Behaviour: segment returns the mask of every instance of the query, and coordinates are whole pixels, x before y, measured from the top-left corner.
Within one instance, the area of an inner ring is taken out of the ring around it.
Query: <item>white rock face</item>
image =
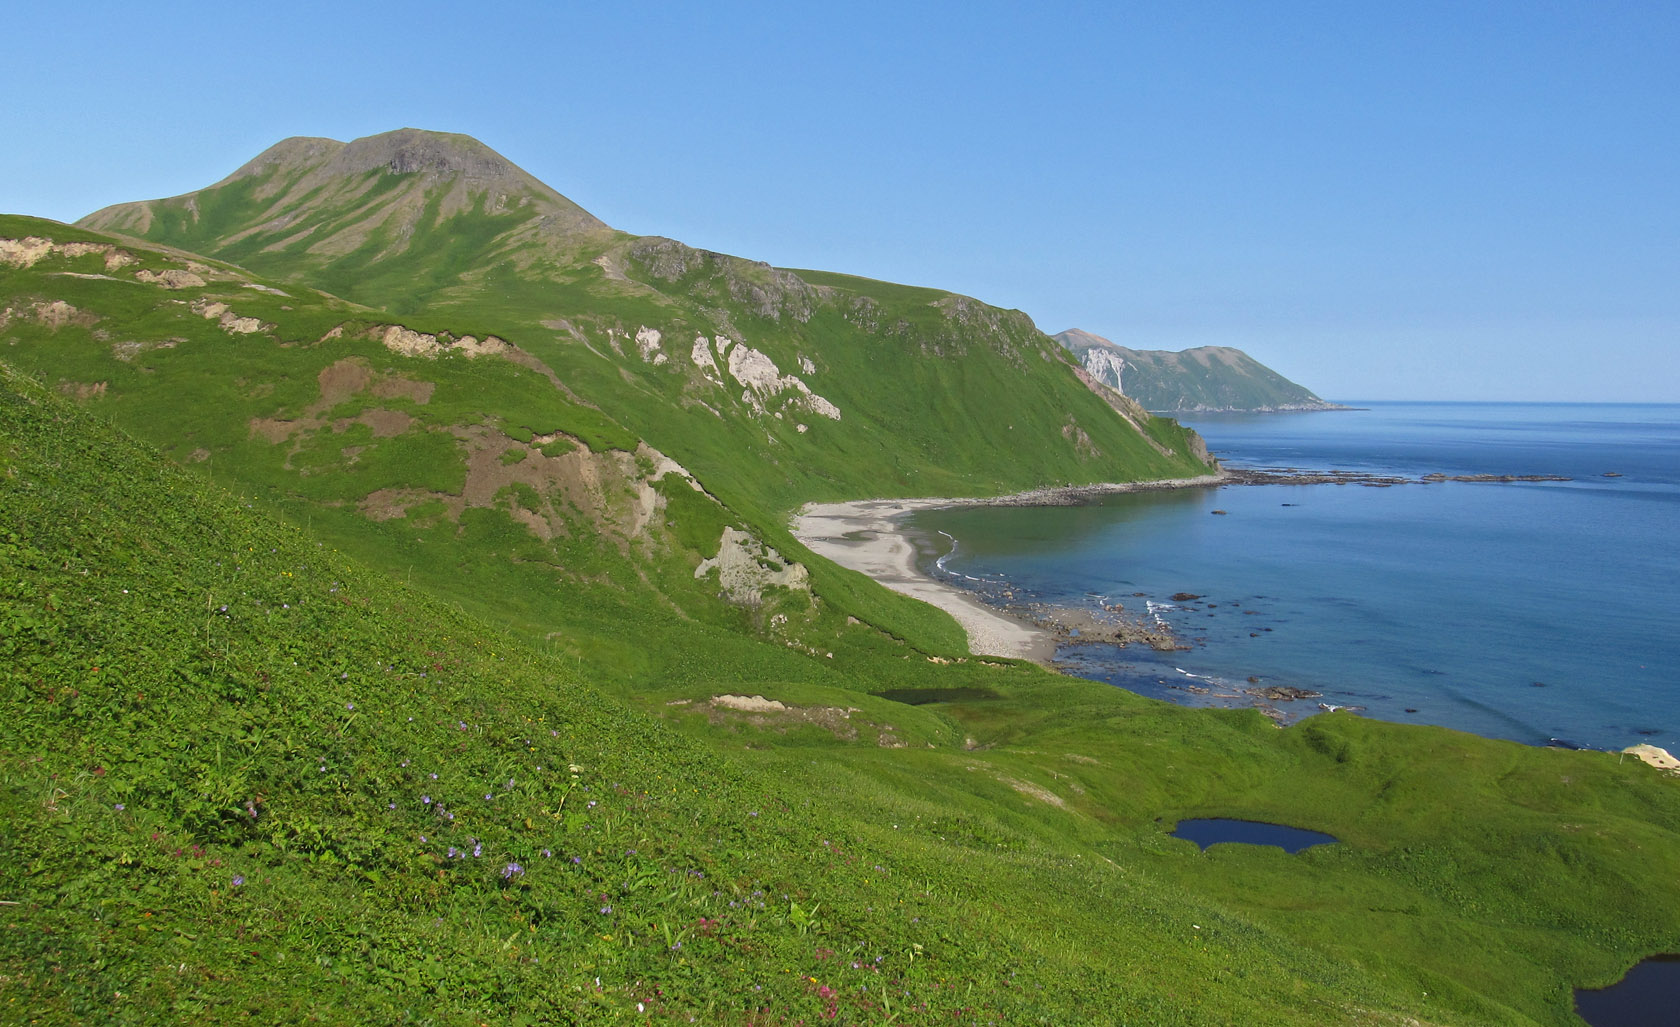
[[[741,605],[756,606],[762,604],[764,588],[776,586],[809,591],[809,575],[807,569],[799,563],[785,561],[775,549],[767,546],[748,533],[725,526],[721,537],[718,556],[701,562],[694,572],[695,579],[704,578],[713,568],[717,570],[721,592],[729,601]]]
[[[15,267],[27,268],[55,251],[72,258],[95,253],[104,254],[106,271],[115,270],[136,262],[133,256],[108,244],[80,242],[75,242],[57,245],[50,239],[32,236],[21,239],[0,238],[0,262]]]
[[[1084,358],[1084,365],[1089,372],[1100,381],[1123,393],[1122,382],[1122,375],[1125,368],[1125,360],[1118,355],[1102,348],[1093,347],[1086,352]]]
[[[661,350],[661,333],[657,330],[642,326],[638,329],[635,339],[642,361],[656,365],[663,364],[667,358]]]
[[[440,352],[441,348],[435,335],[417,332],[399,325],[388,325],[384,330],[382,341],[386,348],[398,354],[413,357],[434,357]]]
[[[689,351],[689,357],[693,359],[694,365],[707,380],[715,385],[723,385],[723,373],[718,370],[717,361],[712,359],[712,349],[704,335],[695,335],[694,340],[694,348]]]
[[[813,361],[806,356],[800,355],[798,359],[801,370],[804,374],[809,375],[815,374],[817,369]]]
[[[193,287],[204,287],[207,283],[202,277],[189,271],[174,269],[169,269],[159,272],[142,269],[134,273],[136,280],[149,284],[158,284],[167,289],[175,290]]]
[[[23,239],[0,239],[0,261],[12,266],[27,268],[53,252],[54,246],[51,240],[38,237],[27,237]]]
[[[728,355],[728,371],[742,386],[762,394],[771,394],[794,385],[799,380],[791,376],[782,376],[777,366],[771,358],[756,349],[744,345],[735,347]]]
[[[765,354],[741,343],[734,347],[728,355],[729,374],[745,387],[741,398],[759,413],[765,412],[765,400],[791,388],[800,394],[793,402],[819,415],[835,420],[840,420],[840,411],[833,403],[813,393],[801,379],[792,375],[782,375],[773,360]]]
[[[746,696],[729,694],[712,697],[710,701],[715,706],[746,712],[785,712],[788,708],[782,701],[767,699],[761,695]]]
[[[218,321],[220,327],[231,334],[252,334],[272,327],[253,317],[241,317],[231,310],[226,303],[208,301],[201,298],[193,303],[190,309],[204,318]]]
[[[505,341],[493,336],[487,336],[482,342],[469,335],[462,337],[453,344],[452,349],[460,352],[468,358],[474,358],[484,355],[498,355],[506,352],[509,347]]]
[[[837,421],[841,419],[840,410],[833,403],[818,395],[811,393],[805,397],[806,406],[815,414]],[[804,425],[800,429],[804,431]]]
[[[511,348],[509,344],[493,335],[480,340],[470,334],[451,341],[447,335],[441,339],[436,335],[418,332],[399,325],[387,325],[371,331],[390,351],[406,356],[422,358],[435,358],[447,352],[457,352],[470,359],[482,356],[504,354]]]

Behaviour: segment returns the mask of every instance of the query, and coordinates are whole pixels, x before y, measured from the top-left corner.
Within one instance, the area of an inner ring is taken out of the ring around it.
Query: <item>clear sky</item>
[[[1077,326],[1139,349],[1233,344],[1330,399],[1680,400],[1680,2],[1293,2],[757,4],[708,3],[102,4],[13,4],[5,19],[11,55],[0,107],[0,210],[72,220],[112,202],[177,194],[209,184],[286,135],[348,139],[410,125],[477,137],[616,227],[772,262],[948,288],[1029,313],[1046,332]]]

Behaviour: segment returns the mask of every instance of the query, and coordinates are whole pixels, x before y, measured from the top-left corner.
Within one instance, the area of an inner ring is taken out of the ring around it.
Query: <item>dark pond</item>
[[[1634,966],[1620,982],[1608,988],[1599,990],[1576,990],[1575,995],[1576,1011],[1581,1018],[1594,1027],[1673,1027],[1680,1019],[1680,954],[1666,954],[1649,958]]]
[[[1331,835],[1315,831],[1259,822],[1221,818],[1185,819],[1171,832],[1172,836],[1193,841],[1205,850],[1211,844],[1231,842],[1247,844],[1279,846],[1290,854],[1315,845],[1336,843],[1338,839]]]

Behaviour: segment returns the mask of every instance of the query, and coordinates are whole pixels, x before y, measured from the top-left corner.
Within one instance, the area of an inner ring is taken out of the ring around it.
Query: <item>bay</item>
[[[1072,672],[1173,701],[1220,705],[1254,705],[1253,689],[1280,686],[1320,692],[1321,698],[1271,704],[1286,720],[1318,711],[1318,704],[1359,707],[1370,717],[1434,724],[1535,744],[1556,740],[1593,748],[1619,748],[1642,741],[1673,748],[1680,739],[1680,541],[1680,405],[1371,403],[1356,411],[1211,417],[1189,420],[1228,467],[1354,471],[1382,475],[1563,475],[1566,482],[1406,484],[1384,489],[1350,485],[1271,485],[1119,494],[1076,507],[972,507],[925,511],[908,524],[942,557],[933,570],[997,600],[1001,595],[1071,606],[1121,604],[1127,616],[1160,616],[1191,649],[1172,653],[1090,644],[1063,646],[1058,655]]]

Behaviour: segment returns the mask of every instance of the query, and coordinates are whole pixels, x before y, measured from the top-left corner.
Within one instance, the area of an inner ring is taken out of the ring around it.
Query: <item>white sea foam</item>
[[[944,531],[936,529],[942,535],[951,541],[951,547],[948,552],[936,560],[935,567],[941,572],[954,577],[959,577],[969,581],[980,582],[984,579],[959,572],[949,570],[946,565],[948,560],[955,556],[958,550],[958,543],[955,537]]]

